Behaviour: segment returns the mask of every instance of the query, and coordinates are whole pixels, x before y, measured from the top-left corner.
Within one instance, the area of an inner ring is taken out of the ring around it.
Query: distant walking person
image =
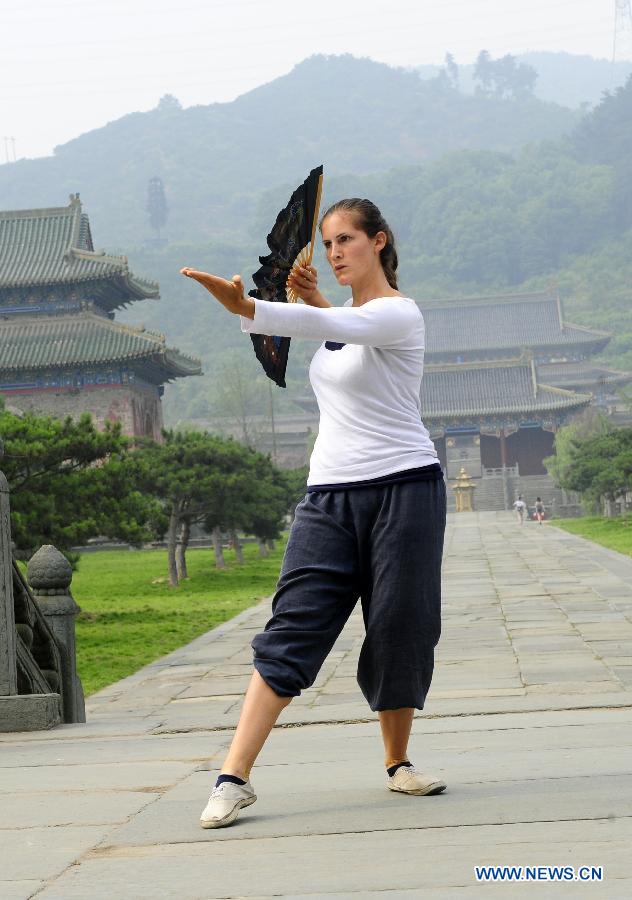
[[[181,272],[204,285],[229,311],[240,316],[243,332],[311,339],[319,343],[309,371],[320,410],[319,434],[311,457],[306,496],[297,507],[272,608],[272,617],[253,641],[255,667],[232,743],[200,822],[205,829],[231,825],[241,809],[257,799],[250,781],[250,771],[282,709],[312,683],[360,597],[366,632],[358,664],[358,683],[371,709],[377,712],[383,737],[387,787],[392,791],[420,796],[440,793],[447,786],[440,778],[420,772],[409,760],[408,745],[415,708],[422,709],[431,683],[435,647],[440,635],[440,575],[446,508],[445,484],[436,451],[420,416],[420,392],[424,353],[424,322],[416,302],[398,291],[393,233],[374,204],[361,198],[339,201],[326,212],[320,226],[326,256],[339,284],[349,288],[351,295],[344,307],[333,307],[318,290],[316,269],[310,266],[294,271],[289,282],[306,305],[266,302],[246,296],[239,276],[230,281],[186,267]]]
[[[535,517],[539,524],[542,524],[545,516],[545,508],[543,503],[540,497],[537,497],[535,505]]]
[[[527,509],[526,504],[521,495],[520,494],[515,502],[514,501],[513,508],[521,526],[524,522],[525,516]]]

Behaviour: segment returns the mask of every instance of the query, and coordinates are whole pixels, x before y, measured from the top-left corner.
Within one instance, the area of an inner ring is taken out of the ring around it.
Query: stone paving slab
[[[630,827],[621,828],[602,822],[583,825],[580,832],[556,825],[519,826],[437,829],[435,833],[406,829],[388,832],[370,831],[340,835],[317,835],[247,841],[247,848],[238,840],[113,850],[108,847],[89,855],[83,864],[68,871],[58,882],[40,893],[45,900],[67,900],[89,896],[94,900],[115,896],[146,896],[147,885],[151,883],[154,898],[246,897],[283,894],[291,883],[294,896],[339,894],[353,897],[370,870],[373,891],[416,890],[421,897],[435,897],[435,889],[471,887],[475,864],[514,864],[517,858],[525,865],[583,865],[586,859],[601,859],[616,889],[616,879],[626,879],[629,871],[624,862],[631,835]],[[585,896],[613,896],[600,884],[592,894],[589,886]],[[248,858],[247,872],[243,870],[245,852]],[[160,864],[160,878],[155,875]]]
[[[18,741],[0,748],[2,769],[18,766],[25,766],[25,753],[29,766],[65,766],[84,765],[88,759],[91,764],[119,764],[123,759],[126,763],[162,761],[182,761],[201,762],[208,759],[226,745],[229,738],[225,735],[214,733],[201,735],[125,736],[106,738],[95,738],[89,741],[77,737],[57,740],[58,731],[48,732],[48,738],[37,742]]]
[[[4,881],[19,880],[48,880],[55,879],[71,866],[74,861],[91,849],[102,843],[111,829],[107,823],[103,825],[74,825],[53,827],[22,829],[4,829],[1,835],[2,845],[2,877]]]
[[[240,816],[239,829],[219,829],[206,839],[215,842],[289,837],[299,834],[347,834],[370,830],[390,833],[402,828],[425,830],[452,827],[551,822],[628,817],[632,780],[628,766],[624,775],[565,777],[555,770],[550,778],[506,779],[474,781],[477,775],[490,772],[464,772],[463,767],[451,769],[449,791],[439,799],[399,796],[385,790],[381,773],[345,772],[345,767],[328,764],[334,784],[323,784],[322,765],[298,765],[278,771],[274,766],[258,773],[254,781],[260,800]],[[166,797],[146,807],[128,824],[115,829],[108,840],[108,847],[156,846],[174,843],[199,843],[201,834],[193,811],[199,806],[199,797],[208,794],[208,773],[197,773]]]
[[[96,790],[39,792],[35,793],[26,792],[2,795],[2,802],[0,806],[0,835],[4,836],[6,831],[75,825],[120,824],[127,822],[144,807],[160,797],[160,793],[125,791],[108,791],[100,788]]]
[[[354,677],[363,631],[360,613],[353,615],[312,688],[285,710],[252,775],[259,799],[230,830],[202,831],[197,820],[236,722],[251,667],[250,641],[270,614],[266,601],[87,700],[88,724],[0,737],[0,898],[89,898],[201,900],[233,897],[360,898],[508,896],[627,897],[632,896],[632,753],[632,560],[549,526],[518,525],[509,513],[454,515],[449,521],[444,572],[444,629],[428,708],[414,720],[411,756],[426,769],[446,774],[448,792],[428,799],[395,795],[385,789],[379,726],[360,693]],[[483,886],[474,880],[475,864],[604,865],[605,884]]]
[[[165,762],[148,762],[128,763],[120,760],[117,764],[58,766],[24,766],[19,768],[13,767],[6,769],[0,767],[0,796],[6,793],[61,791],[80,791],[97,789],[104,790],[164,790],[188,775],[195,768],[194,764],[169,761]]]
[[[30,900],[41,888],[45,886],[45,882],[34,880],[13,880],[9,881],[0,879],[0,896],[5,900]]]

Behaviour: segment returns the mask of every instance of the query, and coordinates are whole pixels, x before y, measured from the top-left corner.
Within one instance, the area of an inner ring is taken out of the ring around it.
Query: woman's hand
[[[254,320],[255,310],[255,303],[253,299],[245,295],[242,279],[239,275],[235,275],[230,281],[215,275],[187,267],[180,269],[181,274],[197,281],[202,285],[230,312]]]
[[[322,308],[332,306],[323,296],[318,289],[318,282],[317,271],[314,266],[302,267],[297,266],[292,269],[288,277],[287,285],[308,305]]]

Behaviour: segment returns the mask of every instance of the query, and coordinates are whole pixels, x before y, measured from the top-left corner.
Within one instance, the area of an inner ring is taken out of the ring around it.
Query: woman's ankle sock
[[[215,787],[219,786],[222,782],[228,782],[233,783],[239,785],[244,785],[248,782],[236,776],[228,774],[220,774],[216,782]]]
[[[413,765],[408,761],[404,761],[387,768],[387,772],[389,777],[393,777],[399,768],[403,766],[407,767],[411,767]]]

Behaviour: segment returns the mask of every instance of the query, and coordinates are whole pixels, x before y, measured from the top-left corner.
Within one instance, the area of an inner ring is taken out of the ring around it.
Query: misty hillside
[[[569,108],[578,109],[584,104],[597,105],[605,92],[612,91],[623,85],[632,72],[632,62],[618,61],[613,65],[610,60],[600,59],[560,52],[532,52],[515,55],[517,62],[532,66],[538,74],[534,92],[535,97],[545,102],[556,103]],[[473,94],[476,86],[474,79],[475,64],[458,65],[460,91],[469,94]],[[423,78],[436,78],[442,67],[425,65],[416,68]]]
[[[399,238],[401,289],[418,299],[530,288],[558,281],[570,320],[617,331],[607,356],[613,364],[632,367],[632,327],[629,323],[632,266],[632,79],[585,117],[535,100],[503,101],[464,96],[440,79],[423,82],[418,76],[364,60],[316,57],[303,63],[290,74],[227,104],[181,110],[175,102],[164,101],[158,110],[130,115],[59,148],[54,158],[0,167],[0,207],[64,204],[68,192],[80,189],[97,246],[128,253],[134,270],[161,282],[161,298],[133,304],[118,317],[165,333],[169,344],[202,358],[205,376],[180,380],[166,389],[164,410],[169,424],[208,420],[226,409],[225,387],[238,367],[251,389],[254,408],[268,408],[266,380],[238,326],[201,288],[178,274],[180,266],[191,265],[229,276],[239,271],[249,283],[276,213],[312,164],[325,161],[324,207],[343,196],[369,196],[381,206]],[[167,246],[150,245],[144,206],[147,177],[158,173],[165,181],[170,209]],[[290,355],[287,391],[274,390],[278,412],[296,411],[292,398],[304,393],[312,343],[296,341]],[[315,254],[324,293],[337,303],[346,297],[328,272],[320,247]]]
[[[147,113],[133,113],[58,147],[52,157],[20,161],[0,167],[0,209],[65,204],[69,193],[78,191],[90,214],[98,244],[112,250],[134,246],[151,236],[145,208],[148,179],[158,175],[164,182],[170,212],[166,233],[171,241],[192,241],[234,233],[239,235],[248,227],[252,195],[272,186],[300,181],[313,166],[323,161],[328,175],[377,173],[402,165],[418,165],[459,149],[513,151],[533,140],[556,139],[570,131],[577,120],[577,113],[530,98],[518,101],[466,96],[438,80],[423,80],[416,74],[364,59],[315,56],[298,65],[292,72],[227,103],[181,109],[177,101],[164,98],[159,107]]]
[[[613,365],[632,368],[632,326],[629,313],[632,293],[632,79],[584,119],[567,139],[527,147],[514,155],[492,151],[458,151],[422,166],[410,166],[375,174],[326,177],[324,205],[341,196],[368,195],[380,205],[398,237],[401,289],[418,299],[532,289],[558,283],[570,320],[617,333],[604,357]],[[254,385],[261,370],[235,324],[203,290],[178,276],[180,265],[199,265],[229,276],[239,271],[249,283],[267,228],[289,192],[289,187],[266,192],[258,201],[257,238],[245,236],[243,241],[140,249],[131,256],[136,269],[160,280],[163,299],[136,304],[122,315],[129,321],[140,321],[167,332],[171,341],[202,357],[206,376],[169,387],[165,409],[171,422],[211,416],[222,399],[218,392],[227,360],[239,361]],[[275,392],[287,412],[291,398],[304,392],[307,362],[314,348],[309,342],[295,342],[290,358],[287,392]],[[315,257],[324,293],[337,303],[343,299],[318,248]]]

